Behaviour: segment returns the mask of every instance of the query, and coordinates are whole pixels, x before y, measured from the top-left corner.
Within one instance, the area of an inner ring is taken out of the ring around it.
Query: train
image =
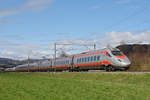
[[[15,67],[15,71],[20,72],[26,72],[31,71],[29,72],[44,71],[59,71],[59,72],[63,71],[67,71],[71,72],[76,71],[82,71],[95,70],[99,70],[114,71],[119,70],[123,71],[128,70],[131,64],[131,62],[126,55],[122,53],[119,49],[115,48],[106,48],[104,49],[91,51],[73,55],[65,57],[55,58],[57,59],[52,59],[40,62],[28,64],[19,65]]]

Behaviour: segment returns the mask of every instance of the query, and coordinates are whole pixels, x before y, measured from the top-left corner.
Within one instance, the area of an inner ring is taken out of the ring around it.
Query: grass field
[[[55,75],[51,73],[0,73],[0,100],[150,100],[150,74],[114,74],[94,73],[56,73]]]

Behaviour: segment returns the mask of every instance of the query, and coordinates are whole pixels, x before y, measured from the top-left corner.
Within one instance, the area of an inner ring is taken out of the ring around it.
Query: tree
[[[59,57],[68,57],[69,56],[65,51],[61,51],[59,55]]]

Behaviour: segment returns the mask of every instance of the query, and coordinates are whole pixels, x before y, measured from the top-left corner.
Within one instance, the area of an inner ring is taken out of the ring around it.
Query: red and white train
[[[21,71],[25,72],[26,71],[81,71],[96,70],[105,69],[107,71],[123,70],[127,70],[131,64],[131,63],[127,56],[122,53],[119,49],[115,48],[107,48],[105,49],[88,52],[83,53],[75,55],[73,55],[68,57],[58,58],[56,60],[52,59],[54,60],[45,61],[40,63],[33,63],[28,65],[28,64],[16,66],[15,71]]]

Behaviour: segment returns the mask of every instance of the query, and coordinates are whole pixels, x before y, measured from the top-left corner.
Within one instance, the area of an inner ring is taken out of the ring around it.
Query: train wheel
[[[105,68],[106,72],[110,72],[111,70],[110,66],[106,66]]]
[[[105,70],[108,72],[113,71],[115,71],[115,68],[111,66],[107,66],[106,68],[105,66]]]
[[[115,68],[111,66],[110,67],[111,71],[115,71]]]

